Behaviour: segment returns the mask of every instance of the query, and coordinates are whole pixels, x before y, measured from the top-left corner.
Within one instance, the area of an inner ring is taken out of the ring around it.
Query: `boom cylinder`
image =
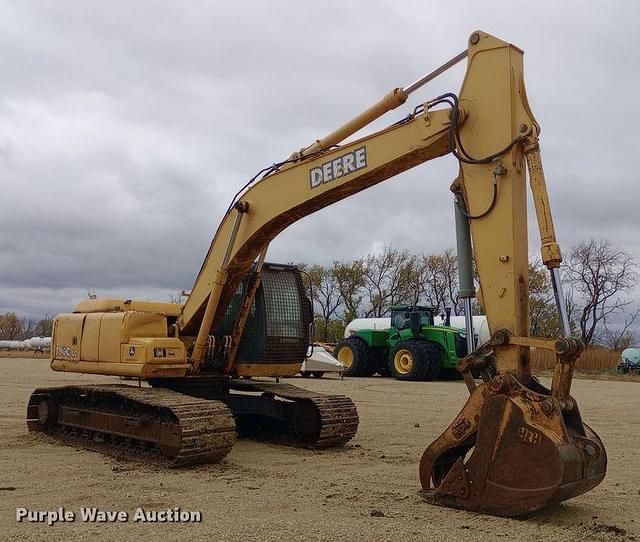
[[[243,214],[248,211],[248,203],[239,200],[235,205],[236,215],[231,234],[228,241],[221,266],[217,271],[214,278],[207,303],[191,357],[194,372],[198,372],[202,364],[212,324],[222,291],[227,279],[227,268],[242,219]]]

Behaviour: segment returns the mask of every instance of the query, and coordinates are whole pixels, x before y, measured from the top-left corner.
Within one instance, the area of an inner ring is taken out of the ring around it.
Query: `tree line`
[[[51,336],[53,321],[53,316],[47,315],[41,319],[21,318],[14,312],[8,312],[0,315],[0,340],[22,340],[31,338],[35,336]]]
[[[348,322],[359,317],[382,317],[388,314],[390,305],[399,303],[431,305],[441,312],[449,306],[455,316],[463,314],[462,301],[459,296],[456,252],[450,249],[437,253],[416,253],[386,246],[381,251],[348,261],[335,261],[328,266],[298,262],[314,304],[316,340],[331,341],[341,338]],[[633,257],[607,239],[591,239],[577,244],[565,255],[562,270],[567,309],[573,332],[588,345],[601,345],[618,351],[635,343],[634,325],[640,320],[640,309],[629,296],[639,281],[639,266]],[[539,259],[529,261],[530,333],[537,336],[553,337],[560,335],[560,327],[548,271]],[[48,314],[42,319],[19,318],[13,311],[0,315],[0,340],[21,340],[35,336],[51,336],[53,318]],[[482,308],[476,301],[473,313],[482,314]]]
[[[463,314],[463,305],[458,292],[457,256],[451,248],[440,253],[416,253],[387,246],[379,252],[348,261],[335,261],[329,266],[301,262],[296,265],[302,270],[314,304],[315,314],[316,340],[329,341],[340,339],[348,322],[357,317],[381,317],[388,314],[390,306],[397,303],[433,305],[441,313],[448,306],[454,315]],[[628,347],[636,340],[633,327],[640,317],[640,307],[635,306],[630,294],[638,283],[638,265],[630,255],[606,239],[592,239],[575,244],[564,256],[562,271],[567,309],[573,333],[581,338],[586,345],[599,345],[618,350]],[[552,337],[560,335],[560,326],[548,270],[539,259],[529,261],[530,321],[530,333],[537,336]],[[482,307],[476,301],[473,313],[482,314]]]

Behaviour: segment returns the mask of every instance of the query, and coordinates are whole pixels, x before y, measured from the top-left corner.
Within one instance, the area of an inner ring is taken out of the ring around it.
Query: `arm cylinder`
[[[542,163],[537,137],[529,141],[525,148],[525,152],[530,183],[541,240],[541,253],[542,259],[547,268],[551,269],[559,267],[562,260],[560,249],[556,240],[554,227]]]
[[[456,197],[457,201],[454,205],[456,234],[458,265],[459,283],[459,295],[463,298],[471,298],[475,297],[475,288],[473,280],[473,269],[471,236],[470,231],[469,222],[467,218],[463,213],[460,207],[464,205],[464,199]]]
[[[525,145],[525,151],[530,182],[541,239],[541,251],[543,261],[551,273],[551,281],[563,335],[567,337],[571,337],[571,332],[561,280],[559,269],[562,260],[560,248],[556,240],[554,227],[548,195],[538,140],[536,136]]]
[[[471,238],[469,222],[466,216],[464,215],[460,206],[464,206],[464,200],[456,197],[456,201],[454,205],[457,250],[458,262],[459,288],[459,296],[463,298],[465,317],[467,352],[469,354],[475,350],[472,308],[472,298],[475,297],[475,289],[473,281],[473,267]],[[468,388],[470,384],[466,374],[465,378]],[[470,392],[474,388],[470,388]]]

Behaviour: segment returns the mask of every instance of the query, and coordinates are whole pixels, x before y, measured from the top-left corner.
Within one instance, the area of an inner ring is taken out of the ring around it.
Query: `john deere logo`
[[[309,171],[310,183],[311,189],[315,188],[351,173],[367,167],[367,160],[366,147],[362,147],[325,163],[320,166],[313,168]]]

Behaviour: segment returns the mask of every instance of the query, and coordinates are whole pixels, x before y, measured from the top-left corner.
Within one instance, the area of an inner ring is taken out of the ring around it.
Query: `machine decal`
[[[524,426],[520,426],[518,433],[518,436],[523,442],[534,445],[538,445],[541,441],[541,437],[539,433],[528,428]]]
[[[56,352],[56,357],[60,357],[69,358],[75,359],[79,357],[77,349],[69,346],[56,346],[55,354]]]
[[[310,184],[311,189],[319,187],[321,185],[340,178],[351,173],[367,167],[367,160],[366,147],[363,146],[351,152],[347,153],[310,170],[309,172]]]
[[[459,418],[452,426],[452,432],[455,438],[459,439],[463,437],[471,427],[471,422],[465,418]]]
[[[130,357],[134,357],[135,355],[135,346],[130,346],[129,351],[129,355]]]

